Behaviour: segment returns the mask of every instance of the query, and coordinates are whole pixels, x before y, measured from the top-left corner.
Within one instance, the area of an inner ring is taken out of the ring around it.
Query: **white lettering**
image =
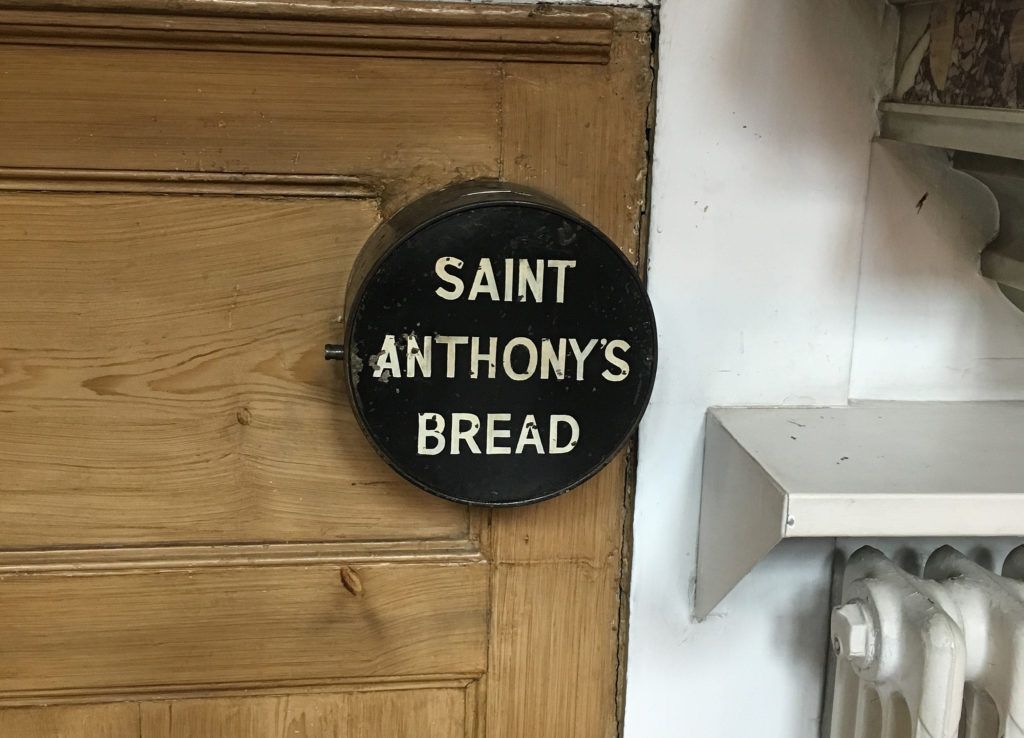
[[[549,429],[549,440],[548,449],[550,454],[561,454],[570,452],[577,445],[579,438],[579,427],[578,423],[572,416],[555,414],[551,416],[551,421]],[[558,445],[558,426],[563,423],[569,425],[571,433],[571,437],[567,444],[563,445]]]
[[[430,412],[418,414],[418,423],[417,454],[422,455],[436,455],[442,452],[445,446],[444,432],[445,424],[444,418],[440,414]],[[432,447],[428,447],[427,439],[434,439],[437,443]],[[427,427],[427,421],[432,421],[434,425],[433,429]]]
[[[478,454],[482,453],[474,437],[481,427],[478,416],[471,413],[452,413],[452,424],[451,455],[460,455],[460,443],[464,440],[471,453]]]
[[[483,296],[495,301],[511,302],[515,299],[519,302],[533,301],[541,304],[544,300],[545,271],[554,269],[555,291],[555,301],[560,304],[565,302],[567,271],[577,266],[577,260],[555,259],[504,258],[503,263],[502,283],[500,292],[494,265],[489,257],[482,257],[479,261],[467,296],[468,300],[474,301]],[[465,289],[465,281],[457,272],[465,267],[464,261],[452,256],[442,256],[435,261],[435,274],[444,283],[435,289],[436,294],[446,300],[455,300],[463,296]]]
[[[407,344],[406,365],[406,377],[414,377],[416,374],[417,366],[423,378],[429,378],[431,374],[432,348],[432,336],[425,336],[423,340],[423,347],[421,348],[417,339],[414,335],[409,335],[406,340]]]
[[[629,343],[623,340],[616,339],[609,342],[605,348],[605,357],[608,362],[616,367],[620,370],[618,374],[613,374],[607,369],[602,372],[601,376],[607,380],[613,382],[618,382],[624,380],[629,374],[630,369],[628,363],[622,358],[615,355],[614,351],[618,348],[624,353],[630,349]]]
[[[537,349],[533,341],[525,337],[517,337],[510,340],[506,345],[503,352],[503,368],[508,377],[515,381],[524,381],[532,377],[536,370],[538,361]],[[528,362],[526,372],[519,372],[514,369],[512,362],[512,351],[519,346],[526,348],[528,355]]]
[[[503,298],[505,302],[513,302],[514,277],[514,259],[507,257],[504,261],[504,293]]]
[[[542,303],[543,293],[544,260],[538,259],[537,261],[536,272],[532,269],[527,259],[519,259],[518,290],[518,298],[520,302],[527,302],[527,288],[533,294],[535,302]]]
[[[458,298],[463,294],[464,286],[462,279],[458,276],[447,272],[448,267],[453,266],[460,270],[464,265],[463,261],[451,256],[445,256],[437,259],[435,266],[435,274],[443,281],[451,286],[450,290],[439,287],[434,291],[437,295],[446,300],[454,300]]]
[[[527,445],[533,445],[538,454],[545,454],[541,437],[538,429],[536,420],[533,414],[527,414],[521,429],[515,450],[515,454],[521,454]]]
[[[496,428],[497,422],[510,422],[512,415],[505,413],[489,413],[487,416],[487,426],[486,453],[489,455],[504,455],[511,454],[511,448],[507,446],[497,446],[496,440],[503,438],[510,438],[511,434],[510,430]]]
[[[559,380],[564,379],[565,375],[566,351],[566,339],[560,338],[558,341],[558,350],[555,352],[551,339],[542,339],[540,353],[540,375],[541,379],[549,379],[549,372],[553,372],[554,376]]]
[[[487,378],[494,379],[496,375],[497,353],[497,337],[489,337],[489,349],[487,353],[480,353],[480,338],[475,336],[471,338],[470,357],[470,379],[477,379],[479,375],[478,366],[481,361],[487,361]]]
[[[564,303],[565,272],[567,268],[573,268],[577,265],[575,260],[548,260],[548,265],[556,269],[556,303]]]
[[[564,454],[573,451],[578,444],[580,436],[579,422],[570,415],[551,415],[548,422],[546,437],[533,414],[525,415],[515,434],[509,426],[513,419],[511,413],[489,413],[483,416],[472,413],[451,413],[450,420],[446,425],[445,418],[436,412],[419,413],[418,424],[417,453],[421,455],[435,455],[445,452],[447,439],[447,452],[452,455],[459,455],[463,453],[482,454],[481,445],[486,455],[519,455],[531,451],[539,455],[548,454]],[[516,440],[514,448],[510,445],[513,436]],[[446,429],[449,435],[446,439]]]
[[[436,343],[446,346],[446,378],[454,378],[455,374],[457,346],[469,343],[469,338],[466,336],[436,336]]]
[[[376,356],[375,362],[372,362],[373,366],[373,378],[379,378],[383,377],[385,372],[390,372],[387,376],[401,377],[400,369],[395,338],[394,334],[387,334],[384,339],[380,351]]]
[[[584,366],[586,359],[598,343],[598,339],[591,339],[582,351],[575,338],[569,338],[569,344],[572,349],[576,359],[576,379],[581,382],[584,378]]]
[[[479,293],[484,291],[494,301],[499,301],[500,297],[496,283],[494,272],[489,258],[485,257],[481,259],[468,295],[468,300],[474,301]]]

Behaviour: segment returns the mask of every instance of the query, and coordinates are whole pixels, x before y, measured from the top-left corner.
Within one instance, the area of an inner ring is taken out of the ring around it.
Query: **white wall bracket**
[[[1024,402],[884,402],[835,407],[711,408],[707,416],[694,615],[704,618],[773,547],[786,538],[1024,536]]]
[[[947,149],[956,152],[953,167],[979,180],[991,191],[999,205],[999,235],[983,250],[980,266],[981,273],[999,284],[1004,295],[1020,309],[1024,311],[1024,109],[1004,109],[896,103],[881,103],[881,138]]]

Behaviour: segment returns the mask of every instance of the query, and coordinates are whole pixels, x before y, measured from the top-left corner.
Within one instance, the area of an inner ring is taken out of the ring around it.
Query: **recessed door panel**
[[[0,506],[3,547],[466,538],[467,511],[417,494],[391,472],[363,438],[339,388],[337,369],[322,360],[322,346],[337,331],[349,270],[358,248],[379,221],[373,199],[188,195],[0,193],[0,324],[5,326],[0,355],[0,406],[3,410],[0,461],[5,471]]]

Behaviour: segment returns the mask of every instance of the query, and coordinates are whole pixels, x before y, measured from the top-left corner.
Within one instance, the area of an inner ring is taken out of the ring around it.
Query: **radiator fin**
[[[867,546],[854,553],[847,566],[841,603],[832,613],[832,641],[837,654],[830,738],[1024,738],[1024,545],[1010,553],[999,576],[946,545],[930,555],[921,578],[907,572],[877,550]]]

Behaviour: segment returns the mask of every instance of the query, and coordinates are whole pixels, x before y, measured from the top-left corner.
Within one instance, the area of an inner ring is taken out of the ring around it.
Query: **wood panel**
[[[116,703],[95,705],[76,705],[42,708],[20,708],[0,709],[0,736],[7,738],[141,738],[138,705],[130,703]]]
[[[0,695],[10,700],[88,693],[261,684],[280,685],[344,679],[369,680],[438,675],[479,676],[486,664],[488,566],[481,561],[423,564],[386,564],[349,567],[360,587],[344,587],[337,565],[248,567],[68,575],[30,574],[0,576],[4,636],[0,641]]]
[[[37,194],[0,194],[0,324],[6,326],[0,348],[0,464],[4,469],[0,498],[2,548],[199,542],[308,541],[466,537],[466,510],[413,489],[380,460],[361,434],[347,404],[340,368],[323,361],[323,343],[337,338],[348,271],[359,247],[378,221],[374,202],[366,200]]]
[[[0,736],[12,738],[375,738],[463,738],[466,734],[466,694],[464,689],[434,687],[403,690],[300,694],[281,696],[194,699],[153,702],[0,709]]]
[[[572,492],[539,506],[493,512],[489,543],[494,556],[493,621],[486,718],[489,736],[558,736],[586,738],[609,738],[617,733],[616,705],[620,662],[620,597],[629,562],[623,562],[623,538],[628,518],[627,471],[631,462],[624,451],[594,478]],[[644,132],[651,92],[650,37],[643,29],[617,34],[608,68],[545,67],[533,64],[507,64],[504,100],[503,175],[511,180],[531,184],[553,193],[605,231],[635,262],[642,263],[642,230],[647,163]],[[622,11],[622,22],[630,28],[642,28],[643,12]]]
[[[623,10],[619,16],[624,27],[640,29],[618,33],[612,48],[612,62],[605,68],[506,64],[503,104],[502,174],[511,181],[533,185],[555,194],[602,230],[635,262],[639,264],[640,231],[646,196],[648,107],[651,101],[650,37],[643,22],[650,19],[645,12]]]
[[[605,64],[611,40],[612,14],[601,10],[565,12],[550,7],[540,14],[528,7],[480,6],[435,3],[432,7],[392,4],[382,6],[308,2],[301,3],[269,2],[226,3],[221,0],[188,0],[189,15],[169,14],[165,3],[148,0],[62,0],[47,4],[46,9],[0,8],[0,43],[22,43],[153,48],[240,50],[268,53],[434,58],[522,60]]]
[[[307,694],[253,698],[189,700],[147,704],[148,728],[140,738],[372,738],[463,738],[466,734],[465,690],[435,688],[400,691],[372,691],[335,694]]]
[[[499,565],[495,572],[492,642],[488,708],[488,738],[518,738],[522,736],[580,736],[612,738],[617,732],[615,724],[616,640],[619,614],[616,588],[617,566],[592,567],[582,562],[539,562],[531,564]]]
[[[396,177],[395,187],[412,187],[414,183],[495,174],[497,166],[500,77],[497,64],[485,63],[319,57],[291,55],[87,48],[0,46],[0,141],[0,167],[35,167],[370,175],[377,178]]]

